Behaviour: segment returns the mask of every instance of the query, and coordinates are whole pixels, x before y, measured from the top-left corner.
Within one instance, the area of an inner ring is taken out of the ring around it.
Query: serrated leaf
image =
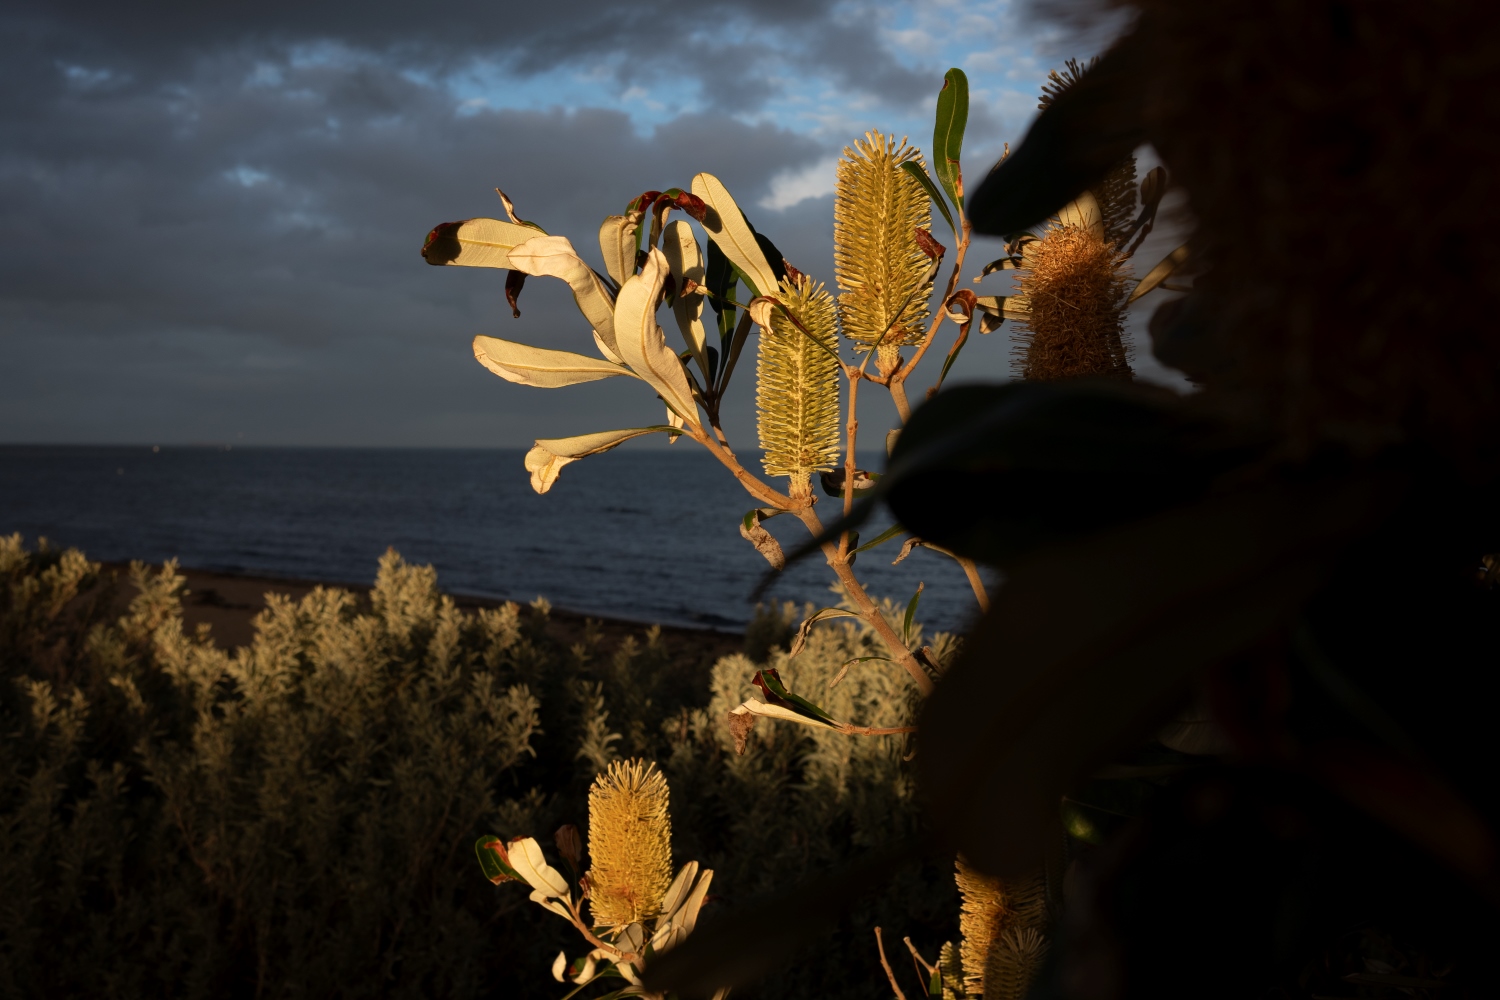
[[[538,232],[533,228],[495,219],[478,218],[441,224],[428,233],[421,253],[428,264],[487,267],[507,269],[512,267],[508,255],[512,248],[536,236]]]
[[[531,474],[531,485],[538,494],[547,492],[556,480],[563,466],[581,458],[607,451],[628,440],[651,433],[675,431],[670,425],[657,425],[646,427],[615,430],[558,439],[537,439],[525,457],[525,467]]]
[[[667,258],[677,292],[672,305],[678,328],[705,378],[705,384],[711,384],[711,371],[707,353],[707,333],[702,321],[705,295],[701,290],[685,291],[688,281],[702,287],[707,276],[702,255],[690,225],[680,219],[667,225],[663,233],[662,249]]]
[[[548,864],[539,843],[531,836],[513,839],[506,848],[511,866],[520,876],[538,892],[545,894],[546,898],[568,896],[568,884],[565,878]]]
[[[1135,301],[1159,286],[1190,258],[1189,244],[1183,244],[1174,250],[1148,272],[1140,281],[1127,299],[1127,305]]]
[[[511,382],[543,388],[553,388],[593,381],[620,375],[633,375],[628,369],[609,361],[568,352],[543,349],[491,337],[475,336],[473,343],[474,356],[485,368]]]
[[[752,288],[754,295],[772,294],[779,288],[775,272],[767,260],[751,228],[737,204],[719,179],[709,173],[699,173],[692,180],[692,192],[704,201],[710,210],[706,215],[703,225],[709,236]]]
[[[945,74],[943,87],[938,94],[932,150],[934,172],[955,205],[961,209],[964,204],[964,191],[961,165],[961,154],[968,113],[969,98],[967,77],[962,70],[954,67]]]
[[[921,164],[913,160],[902,163],[901,168],[917,180],[947,222],[956,239],[958,235],[958,228],[953,219],[946,201]]]
[[[568,284],[579,309],[592,328],[605,356],[613,361],[621,362],[615,344],[613,313],[615,297],[599,275],[582,260],[565,236],[532,237],[513,248],[508,255],[513,268],[535,276],[557,277]]]
[[[652,386],[669,406],[690,425],[697,427],[698,413],[686,372],[677,354],[667,345],[664,333],[655,318],[656,307],[670,269],[665,257],[659,249],[652,248],[640,274],[628,278],[616,299],[615,330],[620,355],[639,377]]]

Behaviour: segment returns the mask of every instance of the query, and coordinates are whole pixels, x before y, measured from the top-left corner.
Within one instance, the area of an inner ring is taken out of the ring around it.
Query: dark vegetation
[[[916,820],[898,741],[823,739],[764,725],[747,756],[735,757],[721,714],[742,698],[755,663],[741,654],[717,659],[653,628],[611,643],[597,626],[560,641],[545,606],[461,609],[437,590],[435,574],[388,553],[369,595],[318,588],[297,601],[271,597],[249,647],[221,650],[208,629],[183,630],[179,574],[136,567],[124,582],[74,551],[26,551],[17,536],[0,542],[0,996],[347,997],[556,996],[566,991],[546,974],[558,948],[575,944],[567,926],[542,914],[515,885],[494,887],[482,876],[471,847],[479,834],[536,835],[546,844],[562,822],[584,824],[586,788],[597,771],[616,755],[658,760],[671,784],[675,857],[717,869],[710,913],[829,867],[859,848],[911,830]],[[945,866],[907,874],[784,972],[744,996],[868,997],[880,981],[868,928],[881,920],[910,934],[930,952],[951,933],[957,906]],[[850,625],[821,629],[790,671],[784,661],[788,615],[765,613],[750,630],[747,651],[805,682],[830,674],[868,639]],[[838,687],[843,698],[884,699],[878,674]]]

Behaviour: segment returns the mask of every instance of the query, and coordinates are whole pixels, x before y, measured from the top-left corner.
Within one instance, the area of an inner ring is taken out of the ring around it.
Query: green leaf
[[[856,548],[854,552],[859,553],[872,549],[902,534],[906,530],[901,525],[896,524],[882,532],[870,541]]]
[[[756,673],[752,680],[773,703],[780,702],[786,707],[791,708],[821,722],[837,723],[832,715],[801,696],[789,692],[781,681],[778,673],[775,669],[767,668]]]
[[[813,625],[822,620],[841,617],[856,618],[860,617],[857,613],[838,608],[825,608],[817,611],[802,622],[789,648],[788,659],[793,658],[800,652],[805,645]]]
[[[934,172],[955,205],[961,209],[964,204],[964,188],[960,161],[969,105],[968,82],[963,70],[954,67],[945,74],[943,89],[938,94],[932,150]]]
[[[957,238],[958,228],[955,224],[946,201],[927,173],[918,162],[910,160],[901,163],[901,168],[916,179],[924,189],[933,203],[935,204]]]
[[[526,881],[509,865],[501,839],[494,835],[484,835],[476,841],[475,848],[481,868],[486,878],[496,884],[500,884],[506,881]]]
[[[926,584],[919,582],[918,588],[908,603],[905,611],[903,625],[903,642],[910,643],[910,639],[913,621],[920,597]]]

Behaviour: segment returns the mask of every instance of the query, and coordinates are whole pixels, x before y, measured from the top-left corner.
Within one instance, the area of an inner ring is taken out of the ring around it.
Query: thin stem
[[[898,727],[864,727],[845,724],[839,727],[841,734],[855,736],[880,736],[905,734],[917,732],[919,728],[914,726]]]
[[[912,357],[896,372],[890,377],[893,397],[896,393],[896,387],[910,377],[934,341],[938,330],[946,316],[946,308],[940,308],[921,344]],[[961,234],[957,242],[953,266],[942,300],[944,307],[954,293],[961,275],[972,232],[972,225],[965,216],[960,223]],[[903,390],[901,400],[905,399]]]
[[[919,969],[925,969],[926,974],[930,976],[933,972],[937,971],[937,967],[923,958],[908,936],[903,938],[903,942],[905,943],[913,958],[914,962],[918,964]]]
[[[899,986],[893,971],[889,963],[883,946],[882,929],[878,926],[874,928],[881,965],[887,976],[891,987],[898,1000],[908,1000]]]
[[[988,613],[990,609],[990,602],[987,590],[978,572],[975,562],[971,559],[955,555],[954,558],[962,568],[976,597],[982,612]]]
[[[868,623],[881,639],[896,660],[909,674],[924,696],[931,695],[933,683],[923,665],[907,647],[886,620],[854,575],[846,557],[840,554],[839,547],[830,543],[824,543],[823,548],[827,561],[843,585],[845,592],[856,606],[859,616]],[[814,536],[822,534],[823,526],[814,510],[808,505],[794,511]]]
[[[638,956],[633,952],[624,952],[596,936],[584,923],[578,913],[577,907],[570,895],[566,900],[565,905],[569,912],[568,918],[586,939],[596,947],[612,953],[616,956],[616,961],[629,963],[634,961]]]
[[[806,499],[795,499],[773,489],[743,468],[734,456],[714,438],[710,436],[695,423],[687,426],[685,432],[704,447],[728,469],[748,492],[769,505],[788,511],[797,510],[807,507],[810,502]]]
[[[899,417],[903,425],[911,418],[911,408],[899,373],[895,373],[891,377],[887,385],[898,412]]]

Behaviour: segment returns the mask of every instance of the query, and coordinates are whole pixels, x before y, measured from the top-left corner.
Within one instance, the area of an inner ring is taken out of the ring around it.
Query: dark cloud
[[[491,188],[502,185],[520,209],[597,260],[597,222],[641,190],[686,184],[696,170],[716,172],[793,261],[826,279],[831,271],[831,198],[810,200],[783,214],[756,208],[775,175],[823,161],[840,146],[769,124],[745,124],[792,81],[816,79],[889,106],[929,100],[933,77],[906,69],[883,50],[872,20],[830,0],[501,4],[456,0],[444,5],[259,1],[210,4],[10,0],[0,12],[0,372],[0,441],[234,441],[385,444],[526,444],[532,439],[660,420],[659,402],[623,379],[551,392],[506,385],[472,362],[468,341],[477,333],[591,351],[589,333],[561,284],[532,278],[517,322],[505,307],[501,273],[424,265],[417,249],[436,222],[503,212]],[[698,94],[701,110],[669,116],[650,129],[617,110],[468,107],[449,85],[457,74],[489,66],[507,80],[572,65],[596,65],[622,83],[655,79]],[[748,396],[730,430],[750,434]]]

